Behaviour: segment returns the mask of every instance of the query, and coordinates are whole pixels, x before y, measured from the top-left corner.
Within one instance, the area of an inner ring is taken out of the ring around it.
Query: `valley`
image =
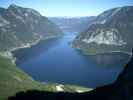
[[[128,86],[130,87],[130,78],[124,76],[120,73],[128,74],[132,75],[130,71],[125,69],[125,64],[129,63],[131,69],[132,60],[129,62],[132,53],[131,50],[133,45],[132,36],[133,27],[132,29],[133,14],[129,12],[133,12],[133,6],[127,6],[115,8],[105,11],[98,16],[78,17],[69,18],[65,17],[47,17],[42,15],[37,11],[31,8],[26,8],[13,4],[6,8],[0,8],[0,77],[0,96],[0,100],[4,100],[11,96],[12,96],[19,92],[24,91],[33,90],[49,92],[56,93],[60,92],[67,93],[76,93],[79,95],[85,94],[89,92],[92,93],[100,89],[105,86],[105,90],[107,85],[112,83],[113,89],[117,87],[126,87],[122,83],[126,81]]]
[[[91,56],[87,56],[82,54],[82,53],[71,47],[70,42],[75,38],[75,34],[73,33],[67,33],[61,38],[48,40],[46,41],[42,41],[37,45],[30,48],[21,49],[14,52],[13,53],[16,58],[17,58],[16,63],[19,67],[31,76],[36,80],[44,82],[48,82],[65,84],[69,84],[82,86],[90,88],[94,88],[108,84],[109,84],[116,80],[117,77],[122,70],[124,65],[125,64],[126,64],[129,58],[128,54],[118,53],[106,54]]]

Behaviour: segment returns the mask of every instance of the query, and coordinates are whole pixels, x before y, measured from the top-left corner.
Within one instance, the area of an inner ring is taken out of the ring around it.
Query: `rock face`
[[[122,7],[116,8],[109,10],[108,10],[104,12],[98,16],[96,18],[89,27],[88,30],[83,32],[79,35],[76,38],[73,42],[73,46],[77,48],[79,48],[84,52],[88,54],[92,54],[108,52],[117,51],[127,52],[131,52],[131,49],[133,45],[133,39],[132,41],[133,33],[132,35],[133,29],[133,6],[125,6],[127,7]]]
[[[132,55],[131,59],[125,67],[125,68],[121,73],[117,79],[113,84],[97,88],[93,91],[88,94],[91,95],[93,94],[92,98],[99,100],[98,99],[98,98],[102,98],[104,100],[133,100],[133,57]]]
[[[24,45],[28,43],[32,43],[37,40],[44,38],[44,39],[47,38],[54,36],[57,36],[62,34],[62,32],[55,24],[48,20],[48,18],[43,16],[38,12],[32,9],[28,8],[19,7],[19,6],[12,4],[14,5],[10,5],[7,9],[3,8],[0,8],[0,51],[3,50],[3,51],[6,50],[10,49],[10,48],[19,46]]]
[[[24,99],[33,100],[63,100],[61,99],[66,100],[100,100],[98,99],[107,100],[133,100],[133,57],[132,55],[131,59],[125,67],[125,68],[121,73],[117,79],[114,83],[106,86],[100,87],[97,88],[89,92],[83,93],[62,93],[64,92],[56,93],[40,91],[35,91],[35,90],[24,92],[20,92],[15,95],[17,96],[11,97],[10,96],[9,100],[26,100]]]

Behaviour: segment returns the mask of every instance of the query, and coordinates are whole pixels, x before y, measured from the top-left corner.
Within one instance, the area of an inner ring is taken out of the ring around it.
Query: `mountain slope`
[[[11,49],[15,47],[23,46],[29,43],[29,44],[34,43],[34,42],[39,40],[40,39],[46,39],[52,37],[56,37],[62,35],[63,32],[52,22],[48,20],[48,18],[43,16],[38,12],[30,8],[25,8],[12,4],[14,5],[10,5],[7,9],[4,8],[0,8],[0,51],[3,51]]]
[[[133,29],[133,6],[128,6],[124,7],[121,7],[112,9],[104,12],[98,16],[96,18],[86,31],[83,32],[79,35],[76,38],[73,42],[73,46],[80,49],[85,53],[90,54],[102,53],[109,52],[114,52],[118,51],[125,52],[129,52],[131,51],[131,47],[133,47],[133,39],[132,41],[133,33],[132,35]]]

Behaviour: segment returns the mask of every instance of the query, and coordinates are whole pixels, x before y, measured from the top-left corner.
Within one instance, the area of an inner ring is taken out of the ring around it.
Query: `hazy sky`
[[[7,7],[11,4],[13,3],[18,5],[26,7],[35,9],[39,11],[42,15],[49,16],[93,16],[97,15],[102,12],[108,9],[116,7],[129,5],[133,5],[133,0],[0,0],[0,6],[3,7]]]

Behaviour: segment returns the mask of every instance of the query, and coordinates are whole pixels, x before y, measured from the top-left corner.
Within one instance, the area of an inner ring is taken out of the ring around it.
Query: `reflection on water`
[[[49,49],[54,47],[56,43],[57,44],[58,43],[60,39],[58,38],[54,39],[46,40],[40,42],[37,46],[34,46],[30,48],[24,48],[13,52],[14,56],[15,56],[20,60],[17,60],[17,63],[20,64],[25,62],[26,60],[26,62],[31,59],[33,59],[41,55],[43,51],[44,52],[47,52]]]
[[[34,79],[45,82],[53,82],[65,84],[71,84],[80,85],[88,87],[94,87],[103,85],[111,83],[115,80],[121,71],[122,71],[123,67],[128,60],[129,56],[124,54],[119,53],[115,54],[114,53],[110,54],[106,54],[93,56],[87,56],[83,55],[78,51],[74,49],[68,44],[75,36],[69,34],[60,39],[53,39],[45,41],[41,41],[38,45],[31,47],[33,48],[22,49],[15,52],[14,53],[17,58],[18,58],[16,63],[22,69],[34,78]]]
[[[101,66],[106,67],[110,66],[113,67],[114,66],[115,68],[115,65],[120,65],[118,64],[122,65],[120,67],[123,65],[124,65],[128,62],[129,58],[129,55],[121,53],[113,53],[109,54],[111,53],[107,53],[105,54],[101,54],[93,56],[91,56],[91,58],[92,62],[93,62]]]

